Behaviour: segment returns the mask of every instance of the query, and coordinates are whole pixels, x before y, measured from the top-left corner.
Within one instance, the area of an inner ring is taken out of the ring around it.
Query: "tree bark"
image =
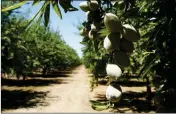
[[[44,76],[47,75],[47,70],[49,69],[49,65],[45,65],[43,69],[42,73]]]
[[[146,77],[146,81],[147,79],[146,83],[147,81],[146,90],[147,93],[146,98],[147,102],[149,106],[150,109],[152,97],[152,93],[150,84],[149,79],[150,78]]]
[[[42,73],[45,77],[47,69],[46,65],[43,69]]]

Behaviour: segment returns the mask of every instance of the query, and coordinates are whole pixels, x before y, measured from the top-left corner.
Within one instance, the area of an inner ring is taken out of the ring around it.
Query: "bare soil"
[[[36,103],[36,106],[32,107],[28,107],[20,108],[22,107],[17,107],[17,109],[5,109],[3,112],[97,112],[91,108],[91,105],[89,101],[89,90],[90,92],[89,85],[89,79],[88,77],[89,75],[86,70],[84,66],[80,66],[78,67],[72,71],[72,74],[68,74],[67,76],[63,77],[54,78],[51,80],[61,80],[61,83],[56,82],[47,86],[34,86],[36,87],[30,86],[19,87],[15,86],[5,86],[7,85],[2,86],[2,100],[4,95],[5,97],[5,91],[3,96],[3,91],[8,90],[15,91],[19,90],[24,91],[46,92],[44,93],[46,94],[42,99],[38,97],[42,102],[38,103]],[[25,102],[33,101],[31,100],[35,101],[37,98],[33,98],[35,99],[28,99],[30,100]],[[3,102],[2,105],[2,109],[3,107],[4,104],[5,106],[7,102]],[[21,95],[21,99],[23,99],[22,97],[26,97]],[[13,98],[15,99],[15,98],[15,95]],[[20,98],[18,99],[15,100],[18,100],[20,99]],[[17,102],[14,100],[13,100],[13,101]],[[20,97],[20,92],[19,95]],[[4,106],[6,108],[8,107],[6,107]]]
[[[89,80],[91,75],[88,72],[83,65],[81,65],[70,72],[66,74],[62,75],[57,74],[52,77],[36,77],[30,78],[24,82],[20,82],[15,80],[2,80],[2,89],[1,93],[2,107],[2,112],[22,112],[26,113],[39,112],[80,112],[87,112],[91,113],[91,112],[95,113],[102,112],[153,112],[149,110],[140,110],[139,108],[140,104],[144,109],[146,105],[142,105],[143,102],[135,102],[134,101],[133,97],[139,99],[143,101],[144,99],[142,92],[145,91],[145,87],[134,87],[122,86],[122,90],[125,94],[123,100],[124,100],[115,105],[115,108],[111,108],[101,111],[97,111],[92,109],[90,101],[105,101],[107,102],[105,97],[106,85],[100,85],[95,88],[93,92],[90,92],[90,87]],[[139,96],[142,95],[142,97]]]

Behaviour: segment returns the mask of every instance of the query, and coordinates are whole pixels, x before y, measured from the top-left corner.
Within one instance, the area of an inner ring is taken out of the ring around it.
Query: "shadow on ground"
[[[69,82],[70,81],[69,79],[61,78],[59,77],[67,77],[70,75],[64,73],[62,74],[57,74],[59,73],[53,74],[49,74],[45,76],[38,74],[27,76],[28,79],[26,80],[18,80],[14,77],[7,79],[1,79],[2,88],[1,93],[2,97],[1,98],[1,107],[2,111],[15,109],[24,108],[30,108],[38,106],[45,106],[49,105],[46,99],[48,98],[47,95],[49,92],[50,91],[44,92],[46,91],[40,91],[41,90],[39,89],[54,84],[65,84]],[[38,91],[34,91],[36,87],[41,87],[37,89],[40,90]],[[20,87],[23,87],[21,90]],[[9,88],[10,86],[10,90]]]
[[[95,98],[99,100],[97,101],[105,101],[106,99],[105,94],[97,94],[96,93]]]
[[[64,74],[62,74],[54,73],[50,73],[46,75],[38,74],[34,74],[27,77],[29,77],[33,78],[37,77],[44,78],[51,78],[64,77],[69,77],[71,75],[67,74],[62,73]]]
[[[155,111],[156,109],[156,107],[149,105],[147,101],[145,100],[146,92],[136,92],[126,91],[128,92],[123,92],[123,95],[121,99],[118,103],[115,103],[112,111],[110,112],[120,113],[124,113],[128,111],[136,112],[139,113],[144,112],[146,113],[151,111]],[[107,102],[105,95],[99,94],[98,94],[94,97],[98,100],[92,100],[90,101],[95,108],[94,104],[95,105],[100,105],[98,106],[96,107],[102,107],[103,104],[106,105],[108,104],[108,100]]]
[[[117,81],[117,85],[118,84],[125,87],[142,87],[147,85],[147,83],[146,82],[132,81],[125,80],[121,81]]]
[[[156,107],[152,106],[147,102],[146,97],[147,93],[145,92],[138,92],[126,91],[128,92],[123,92],[122,97],[120,102],[114,104],[114,109],[116,109],[116,111],[114,112],[123,113],[126,111],[131,110],[131,111],[140,113],[143,112],[148,113],[146,112],[155,111],[156,109]],[[123,109],[122,108],[126,110],[121,110],[119,109]]]
[[[76,74],[80,71],[56,71],[58,70],[49,72],[47,73],[51,74],[57,74],[55,75],[62,74],[60,75],[65,74]]]
[[[5,86],[3,85],[10,86],[21,86],[19,87],[24,86],[36,86],[34,87],[39,86],[47,86],[53,84],[58,84],[67,83],[67,81],[65,81],[62,79],[30,79],[26,80],[22,81],[24,80],[9,79],[2,79],[1,82],[2,85]]]
[[[146,82],[142,82],[133,80],[134,81],[124,80],[119,80],[121,81],[116,81],[117,83],[118,84],[124,87],[141,87],[146,86],[147,83]],[[107,84],[107,80],[103,79],[99,80],[98,84],[102,85],[106,85]]]
[[[123,92],[123,93],[120,101],[114,104],[114,106],[111,111],[112,112],[118,113],[135,112],[139,113],[143,112],[147,113],[152,111],[154,112],[156,111],[156,107],[152,106],[146,99],[147,93],[144,91],[138,92],[130,91],[127,91]],[[127,87],[145,87],[146,89],[146,82],[138,81],[139,77],[137,76],[125,76],[120,80],[116,81],[120,86]],[[96,105],[99,105],[101,108],[103,104],[108,105],[109,101],[107,101],[105,94],[96,94],[95,97],[96,100],[92,101],[89,102],[91,102],[94,109],[98,109]],[[98,84],[102,85],[106,85],[108,80],[106,79],[100,79],[98,83]],[[152,93],[152,97],[154,94],[156,93]],[[106,110],[106,107],[104,106],[105,108]],[[105,103],[106,101],[106,104]]]
[[[46,97],[48,92],[40,92],[30,91],[14,90],[1,90],[1,107],[2,111],[7,110],[21,108],[27,108],[34,107],[38,105],[43,106],[45,106],[50,105],[46,102],[45,97]]]
[[[98,81],[98,84],[102,85],[106,85],[107,84],[107,80],[103,79],[102,79]]]

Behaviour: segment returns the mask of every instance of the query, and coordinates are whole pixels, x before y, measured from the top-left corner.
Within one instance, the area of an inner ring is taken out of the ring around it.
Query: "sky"
[[[82,22],[86,19],[85,12],[83,12],[79,7],[79,3],[82,1],[73,1],[72,4],[75,7],[79,9],[79,11],[69,12],[65,13],[63,9],[60,7],[62,14],[62,19],[53,11],[55,10],[50,10],[50,24],[51,28],[55,31],[59,30],[61,35],[62,35],[62,39],[70,46],[74,49],[75,49],[77,53],[81,58],[82,56],[81,48],[84,47],[78,42],[81,42],[82,38],[82,37],[75,33],[79,33],[79,32],[75,25],[78,25],[78,23]],[[22,13],[27,14],[26,18],[27,17],[29,19],[33,17],[34,15],[39,9],[42,5],[42,3],[33,6],[30,4],[26,4],[22,6],[19,10]]]

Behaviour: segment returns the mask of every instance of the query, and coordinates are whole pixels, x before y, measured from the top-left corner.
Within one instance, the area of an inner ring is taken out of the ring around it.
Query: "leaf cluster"
[[[59,31],[55,32],[50,29],[51,28],[46,28],[42,25],[38,25],[38,23],[36,22],[32,24],[30,28],[23,32],[19,32],[19,30],[25,26],[25,24],[29,22],[29,21],[22,18],[13,17],[15,18],[9,18],[8,23],[6,22],[5,21],[2,25],[1,46],[1,56],[2,64],[1,62],[2,69],[1,67],[2,72],[6,73],[10,73],[12,71],[16,74],[23,75],[34,72],[35,71],[41,70],[45,71],[45,73],[53,69],[57,69],[64,70],[80,64],[80,60],[75,50],[73,49],[62,40]]]

